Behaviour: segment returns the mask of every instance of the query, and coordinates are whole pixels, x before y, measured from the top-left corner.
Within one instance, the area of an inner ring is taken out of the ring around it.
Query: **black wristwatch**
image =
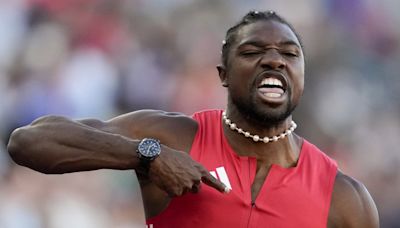
[[[142,164],[149,165],[161,152],[161,145],[159,140],[151,138],[146,138],[142,139],[138,146],[137,151],[138,157],[140,160]]]

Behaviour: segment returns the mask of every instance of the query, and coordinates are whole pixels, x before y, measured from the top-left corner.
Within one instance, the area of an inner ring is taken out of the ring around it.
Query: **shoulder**
[[[152,132],[153,129],[160,130],[171,130],[169,131],[178,130],[181,128],[188,128],[193,130],[197,128],[197,122],[190,117],[181,113],[161,111],[162,110],[140,110],[138,111],[132,112],[118,116],[108,121],[106,121],[112,125],[125,126],[130,126],[130,130],[137,135],[145,135],[147,131],[153,134],[156,132]]]
[[[181,113],[169,112],[158,110],[142,110],[124,114],[104,122],[105,129],[104,130],[124,135],[130,138],[139,139],[147,137],[151,137],[159,139],[164,144],[179,150],[188,150],[197,131],[198,125],[194,119]]]
[[[360,182],[355,179],[348,176],[339,171],[338,171],[335,182],[334,187],[329,215],[329,227],[343,227],[356,228],[360,227],[367,228],[374,228],[379,227],[379,221],[377,208],[371,196],[365,186]]]

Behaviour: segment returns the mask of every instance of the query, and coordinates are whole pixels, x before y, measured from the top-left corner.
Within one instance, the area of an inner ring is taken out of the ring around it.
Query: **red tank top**
[[[203,184],[199,193],[195,194],[190,193],[183,196],[174,198],[163,212],[156,216],[147,220],[147,228],[256,228],[265,227],[280,228],[309,228],[326,227],[334,181],[337,171],[337,164],[316,147],[305,140],[302,146],[297,166],[290,168],[283,168],[277,165],[273,165],[254,203],[251,202],[251,186],[256,174],[256,158],[250,157],[238,156],[229,145],[223,133],[220,109],[195,113],[193,117],[198,123],[198,129],[190,153],[191,157],[203,165],[213,175],[232,188],[230,194],[223,194],[212,188]]]

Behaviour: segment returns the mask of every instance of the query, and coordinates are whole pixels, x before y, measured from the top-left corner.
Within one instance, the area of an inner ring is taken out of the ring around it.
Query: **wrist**
[[[149,168],[151,163],[160,155],[161,151],[161,145],[159,140],[158,139],[150,138],[143,138],[139,143],[136,150],[138,159],[139,159],[139,166],[145,168],[147,171]]]

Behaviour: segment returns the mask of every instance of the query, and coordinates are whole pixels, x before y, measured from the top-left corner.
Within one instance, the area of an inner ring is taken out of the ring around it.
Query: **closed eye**
[[[298,54],[297,53],[289,52],[283,52],[282,54],[289,57],[298,57]]]
[[[264,53],[260,51],[247,51],[239,53],[243,56],[247,56],[248,57],[258,55]]]

